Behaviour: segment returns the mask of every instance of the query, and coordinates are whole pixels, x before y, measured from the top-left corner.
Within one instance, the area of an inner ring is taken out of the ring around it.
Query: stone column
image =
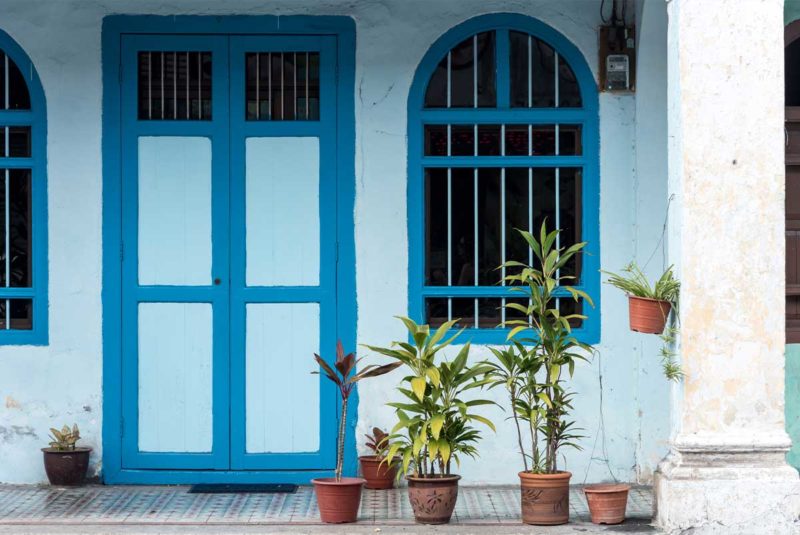
[[[660,466],[655,480],[658,524],[670,533],[698,527],[700,532],[726,533],[800,533],[800,481],[796,470],[787,465],[784,456],[791,443],[784,429],[784,247],[784,163],[783,0],[668,0],[669,19],[668,38],[668,77],[669,185],[675,200],[671,217],[671,254],[682,278],[680,352],[686,379],[673,393],[674,419],[670,453]]]

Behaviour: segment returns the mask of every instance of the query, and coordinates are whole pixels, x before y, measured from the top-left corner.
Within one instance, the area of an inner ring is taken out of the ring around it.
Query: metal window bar
[[[189,71],[190,59],[189,52],[186,52],[185,56],[186,62],[185,61],[186,74],[185,78],[186,94],[186,120],[190,119],[190,94]]]
[[[272,55],[270,51],[267,55],[268,59],[268,119],[271,120],[272,118],[272,108],[273,104],[272,97]]]
[[[554,51],[554,102],[556,108],[560,107],[559,90],[559,56],[558,52]]]
[[[296,51],[293,55],[293,88],[292,92],[293,98],[293,108],[294,112],[293,116],[296,121],[297,117],[297,54]]]
[[[152,119],[152,52],[147,52],[147,63],[148,67],[147,72],[148,101],[148,119]]]
[[[448,51],[447,58],[447,108],[451,108],[452,104],[452,51]]]
[[[476,33],[473,37],[473,108],[478,108],[478,53],[477,49],[478,41],[478,37]]]
[[[4,109],[9,109],[10,103],[10,97],[9,93],[10,89],[9,70],[10,70],[9,63],[9,56],[3,53],[4,61]]]
[[[161,108],[161,120],[165,119],[165,98],[164,69],[165,57],[164,52],[159,53],[161,57],[160,68],[160,80],[161,88],[160,86],[161,96],[160,102]]]
[[[177,52],[173,52],[173,119],[177,121],[177,93],[178,73]]]
[[[201,121],[203,117],[202,94],[202,53],[197,53],[198,73],[198,116]]]
[[[256,82],[256,120],[260,120],[260,72],[261,54],[256,52],[256,76],[255,74]]]
[[[307,51],[305,54],[305,119],[309,120],[310,116],[309,105],[309,73],[310,69],[309,54]]]
[[[532,37],[529,33],[527,42],[528,48],[528,54],[527,58],[528,62],[528,108],[531,108],[533,105],[532,94],[533,96],[533,88],[532,84],[533,76],[532,48]]]
[[[284,53],[280,53],[281,69],[281,120],[285,119],[285,72]]]
[[[447,287],[452,286],[452,196],[452,168],[448,167],[447,172]],[[447,155],[451,156],[452,152],[451,147],[452,127],[449,123],[447,126]],[[448,299],[448,321],[452,320],[452,309],[453,301],[450,296]]]
[[[5,261],[4,265],[5,275],[5,287],[10,288],[10,275],[11,271],[10,266],[10,198],[10,170],[5,168],[4,187],[4,222],[5,226],[4,231]],[[10,330],[10,299],[5,299],[5,329]],[[6,134],[5,144],[7,153],[9,149],[9,145],[8,134]]]
[[[506,218],[506,167],[501,168],[500,187],[501,213],[501,258],[502,262],[501,275],[501,285],[505,287],[505,282],[506,270],[505,266],[506,258],[506,241],[507,237]],[[501,127],[501,156],[506,156],[505,138],[506,126],[504,123]],[[506,319],[506,298],[501,298],[501,322],[504,326]]]

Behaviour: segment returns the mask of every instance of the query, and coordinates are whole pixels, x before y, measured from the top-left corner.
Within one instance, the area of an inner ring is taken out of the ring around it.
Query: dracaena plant
[[[381,457],[385,457],[390,445],[389,434],[377,427],[374,427],[371,434],[366,434],[365,437],[367,440],[366,447],[372,451],[375,456]]]
[[[357,366],[361,359],[357,359],[354,353],[345,354],[341,341],[337,341],[335,367],[331,367],[319,354],[314,354],[315,359],[327,378],[335,383],[340,393],[342,403],[337,442],[337,462],[335,472],[336,481],[340,481],[342,476],[348,400],[354,388],[360,380],[385,374],[399,367],[402,363],[395,362],[383,365],[368,365],[356,373]]]
[[[534,259],[533,266],[513,261],[504,263],[507,274],[504,281],[529,301],[527,305],[511,302],[505,305],[508,310],[526,319],[509,320],[505,324],[512,328],[508,336],[511,343],[506,349],[492,349],[496,360],[486,363],[492,367],[490,388],[502,386],[507,390],[517,433],[518,445],[526,472],[550,474],[558,471],[558,454],[561,447],[580,448],[574,422],[569,419],[573,394],[568,391],[566,381],[573,375],[576,362],[582,360],[591,352],[591,347],[577,340],[572,333],[571,321],[586,319],[582,314],[561,314],[557,299],[581,299],[592,306],[590,295],[569,285],[574,276],[560,274],[565,265],[586,246],[585,241],[563,249],[556,246],[559,230],[548,232],[544,222],[537,238],[529,232],[519,231],[531,250]]]
[[[479,423],[495,430],[494,425],[489,419],[475,412],[479,406],[495,404],[490,400],[476,399],[468,394],[475,389],[483,387],[491,381],[485,376],[491,369],[484,363],[468,366],[469,343],[465,344],[451,362],[438,353],[453,342],[458,333],[445,340],[446,335],[458,320],[447,321],[432,334],[428,325],[419,325],[409,318],[401,317],[414,343],[394,342],[389,348],[368,346],[371,350],[395,359],[409,371],[397,389],[404,398],[402,402],[389,403],[395,410],[398,421],[389,437],[392,441],[386,459],[392,459],[397,455],[401,456],[403,469],[397,476],[410,473],[417,477],[431,477],[450,474],[453,459],[459,464],[461,455],[475,457],[477,453],[476,444],[480,438],[480,432],[473,425]]]

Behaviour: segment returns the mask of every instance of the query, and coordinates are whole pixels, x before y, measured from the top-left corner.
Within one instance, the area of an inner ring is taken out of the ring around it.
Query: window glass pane
[[[584,315],[583,299],[578,299],[577,303],[571,296],[567,298],[560,298],[558,301],[559,311],[562,316],[577,314]],[[573,329],[582,327],[583,320],[579,318],[574,318],[568,321]]]
[[[283,58],[283,109],[283,119],[288,120],[294,120],[296,111],[295,107],[297,94],[296,85],[295,53],[287,52],[282,54]]]
[[[582,128],[580,124],[573,125],[563,124],[559,126],[559,155],[582,155]]]
[[[425,107],[429,108],[438,107],[447,107],[447,56],[445,56],[436,68],[428,83],[425,98]]]
[[[4,52],[0,49],[0,110],[5,109],[5,80],[6,76],[5,69],[5,60],[6,56]]]
[[[31,157],[31,126],[13,126],[11,127],[0,127],[0,132],[3,136],[8,135],[8,151],[6,154],[4,137],[2,141],[2,147],[0,147],[0,156],[11,157]]]
[[[581,241],[581,229],[582,199],[581,191],[582,185],[582,174],[580,168],[561,168],[559,172],[560,220],[560,226],[562,230],[560,237],[560,247],[568,247]],[[575,276],[577,281],[581,274],[581,255],[576,255],[561,269],[561,275]],[[565,281],[565,284],[569,283],[574,281]]]
[[[474,125],[451,125],[451,156],[471,156],[475,155],[475,143]]]
[[[425,174],[426,178],[425,205],[426,219],[425,223],[426,241],[425,257],[426,261],[426,285],[437,286],[444,286],[448,283],[447,244],[447,219],[448,215],[447,196],[447,169],[436,168],[438,169],[426,169]]]
[[[548,230],[552,230],[556,227],[555,208],[555,190],[556,186],[555,175],[555,169],[551,168],[532,168],[533,193],[533,204],[532,208],[533,224],[534,233],[538,233],[542,223],[546,220]]]
[[[574,73],[570,66],[563,58],[559,56],[559,107],[581,107],[582,103],[578,83]]]
[[[444,298],[429,298],[425,300],[426,313],[426,317],[425,321],[433,328],[436,328],[440,326],[448,320],[448,299]]]
[[[533,39],[532,46],[532,71],[533,107],[555,107],[555,54],[553,49],[546,43],[538,39]]]
[[[498,328],[502,321],[501,312],[502,298],[480,298],[478,301],[478,328],[491,329]]]
[[[496,107],[496,101],[495,32],[484,32],[477,35],[478,67],[477,80],[478,107]]]
[[[470,37],[452,49],[451,54],[451,107],[474,107],[474,57],[473,38]]]
[[[7,64],[8,105],[6,109],[15,110],[29,110],[31,106],[29,91],[22,72],[10,57],[6,56]],[[5,106],[5,98],[2,105]]]
[[[533,155],[541,156],[546,155],[555,155],[555,125],[533,125],[531,130],[532,152]]]
[[[467,328],[475,328],[475,298],[452,298],[452,319],[459,319],[455,326],[456,329]]]
[[[270,117],[274,120],[279,120],[283,119],[283,102],[285,95],[283,89],[285,81],[285,73],[283,69],[284,65],[281,57],[283,53],[274,53],[269,56],[270,60],[271,69],[270,73],[271,81],[269,96],[270,100]]]
[[[447,156],[447,125],[426,125],[424,128],[424,154],[427,156]]]
[[[247,53],[245,56],[245,82],[245,97],[246,105],[245,116],[247,120],[251,120],[260,119],[260,107],[261,91],[264,91],[266,100],[266,91],[269,89],[266,86],[262,88],[260,84],[261,80],[260,73],[259,54],[255,53]]]
[[[528,244],[516,229],[529,230],[529,168],[507,168],[505,181],[506,217],[506,260],[512,260],[525,263],[529,262]]]
[[[319,53],[310,53],[308,59],[308,120],[319,120],[320,116],[320,57]]]
[[[513,320],[524,320],[529,318],[527,316],[518,310],[510,308],[506,308],[505,313],[506,321]],[[506,304],[515,303],[527,308],[529,305],[529,299],[521,297],[515,297],[511,298],[506,298]],[[511,294],[514,295],[522,295],[520,294]]]
[[[528,140],[529,129],[528,125],[505,125],[505,154],[510,156],[519,155],[528,155],[529,151]]]
[[[475,243],[474,176],[473,169],[452,169],[452,176],[452,267],[452,284],[456,286],[473,286],[475,282],[475,265],[474,261],[475,253],[474,247]]]
[[[211,52],[162,51],[144,51],[138,53],[138,119],[143,120],[210,120],[212,91],[211,82],[212,67]]]
[[[501,154],[501,127],[498,125],[478,125],[478,155],[485,156],[493,156]]]
[[[478,213],[479,251],[479,277],[478,284],[486,287],[500,283],[501,271],[496,269],[502,264],[501,247],[502,238],[501,224],[502,220],[501,213],[500,169],[479,169],[478,194],[479,209]]]
[[[512,107],[529,107],[529,34],[512,31],[509,33],[510,43],[510,103]]]
[[[29,169],[14,169],[9,171],[9,181],[8,185],[9,197],[8,201],[9,211],[10,276],[10,287],[31,287],[31,257],[31,174]]]
[[[32,299],[2,299],[0,302],[0,329],[6,329],[8,328],[16,330],[30,330],[33,328],[32,307]],[[9,326],[5,325],[8,317],[10,319]]]

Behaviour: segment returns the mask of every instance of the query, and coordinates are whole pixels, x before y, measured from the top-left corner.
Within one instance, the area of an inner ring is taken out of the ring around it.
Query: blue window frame
[[[596,82],[581,52],[562,35],[536,19],[516,14],[492,14],[471,19],[452,29],[435,42],[419,64],[409,95],[409,315],[432,326],[459,317],[467,338],[477,343],[503,343],[509,331],[500,325],[507,319],[503,304],[521,296],[502,284],[503,270],[497,269],[506,260],[532,262],[525,242],[514,229],[536,230],[545,219],[549,228],[561,227],[560,246],[587,240],[586,252],[567,268],[575,278],[575,286],[589,293],[596,308],[564,298],[558,302],[564,311],[581,311],[589,317],[573,327],[576,335],[588,344],[599,341],[599,237],[598,106]]]
[[[28,344],[43,345],[48,342],[47,267],[46,160],[46,113],[44,93],[35,68],[23,49],[7,34],[0,30],[0,344]]]

